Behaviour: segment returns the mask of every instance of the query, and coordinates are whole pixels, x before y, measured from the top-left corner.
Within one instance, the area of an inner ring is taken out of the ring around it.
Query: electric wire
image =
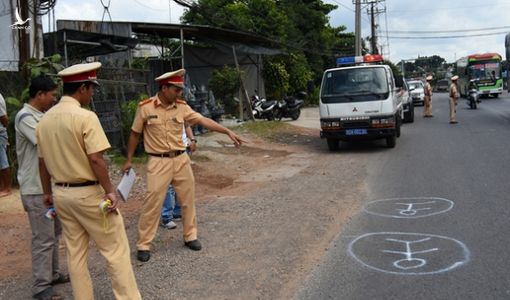
[[[508,34],[508,30],[503,32],[485,33],[478,34],[460,35],[440,36],[389,36],[390,39],[443,39],[462,38],[477,37],[482,36],[486,36],[499,35]]]
[[[389,33],[395,34],[399,34],[403,33],[408,34],[422,34],[441,33],[445,33],[464,32],[468,32],[485,31],[489,31],[501,29],[505,29],[510,28],[510,26],[501,26],[499,27],[490,27],[486,28],[468,29],[450,30],[446,30],[426,31],[408,31],[390,30]]]

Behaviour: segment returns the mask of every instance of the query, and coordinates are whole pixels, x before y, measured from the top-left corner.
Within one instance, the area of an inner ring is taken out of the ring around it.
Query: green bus
[[[475,80],[481,95],[491,95],[497,98],[503,92],[502,65],[502,57],[497,53],[485,53],[481,54],[474,54],[459,59],[456,63],[456,73],[459,77],[458,84],[460,93],[463,97],[468,95],[468,87],[470,80]]]

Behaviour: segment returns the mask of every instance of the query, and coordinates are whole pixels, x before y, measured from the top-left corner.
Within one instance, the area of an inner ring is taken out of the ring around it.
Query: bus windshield
[[[476,63],[469,66],[468,69],[469,78],[472,79],[481,80],[486,79],[494,81],[499,78],[500,70],[500,63],[496,61],[491,62]]]
[[[327,72],[324,76],[321,93],[321,98],[323,103],[330,103],[353,102],[387,99],[389,95],[389,88],[387,76],[384,68],[378,67],[371,67],[369,68],[338,69]]]

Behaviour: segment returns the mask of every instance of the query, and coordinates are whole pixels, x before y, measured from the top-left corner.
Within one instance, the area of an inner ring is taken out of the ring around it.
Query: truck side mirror
[[[396,87],[402,88],[403,86],[403,78],[401,77],[396,77],[395,79],[395,83]]]

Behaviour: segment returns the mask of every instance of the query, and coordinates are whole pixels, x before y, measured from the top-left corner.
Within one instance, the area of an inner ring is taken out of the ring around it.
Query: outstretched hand
[[[233,132],[234,131],[229,130],[228,133],[228,135],[233,142],[236,147],[240,147],[242,144],[247,142],[240,137],[240,136]]]

